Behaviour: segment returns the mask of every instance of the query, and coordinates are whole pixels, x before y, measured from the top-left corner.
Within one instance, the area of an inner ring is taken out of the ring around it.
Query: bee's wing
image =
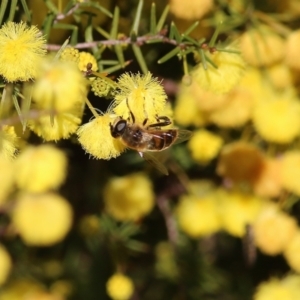
[[[174,143],[175,144],[177,144],[185,141],[189,139],[192,135],[192,131],[180,129],[178,131],[178,136]]]
[[[162,173],[165,175],[168,175],[169,173],[166,167],[162,164],[157,157],[156,157],[154,152],[139,152],[140,156],[145,159],[145,160],[151,164]]]

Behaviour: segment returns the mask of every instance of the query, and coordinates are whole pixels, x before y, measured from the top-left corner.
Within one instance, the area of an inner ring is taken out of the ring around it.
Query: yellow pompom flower
[[[278,89],[282,89],[290,87],[293,84],[292,73],[291,71],[286,64],[282,63],[278,63],[267,68],[267,76],[269,76],[271,82],[274,86],[274,87]]]
[[[242,126],[251,119],[252,114],[253,102],[253,98],[251,94],[247,89],[240,87],[236,87],[226,96],[224,105],[213,111],[209,113],[208,118],[211,122],[221,127],[226,127],[233,128]]]
[[[3,126],[0,130],[0,154],[8,160],[14,158],[16,154],[18,141],[18,138],[16,134],[15,130],[13,126]]]
[[[284,245],[284,253],[283,251],[284,256],[288,263],[291,268],[297,272],[300,272],[300,259],[299,255],[300,247],[300,233],[299,228],[296,233],[293,237],[286,241],[286,245]]]
[[[281,167],[281,171],[280,173],[283,187],[299,196],[300,196],[300,184],[299,180],[300,176],[300,151],[295,150],[293,151],[288,151],[284,153],[283,154],[280,161]]]
[[[267,141],[278,143],[289,143],[293,141],[300,133],[300,104],[299,100],[291,96],[287,95],[283,95],[276,98],[262,100],[257,102],[254,108],[253,115],[252,119],[255,127],[259,134]]]
[[[161,116],[161,114],[164,110],[167,97],[163,88],[157,79],[153,78],[149,71],[146,75],[136,74],[137,75],[125,73],[119,78],[117,83],[119,90],[115,97],[115,103],[114,112],[125,119],[130,118],[130,113],[129,109],[131,110],[136,120],[136,122],[141,123],[148,117],[148,124],[156,122],[156,115]]]
[[[285,61],[286,63],[290,68],[300,70],[299,54],[300,48],[300,29],[293,31],[288,37],[286,42],[285,51]]]
[[[189,195],[185,195],[180,198],[179,203],[176,209],[176,213],[178,221],[178,224],[182,231],[188,235],[194,238],[211,235],[219,230],[221,225],[220,222],[219,213],[217,203],[214,194],[207,195],[201,196]]]
[[[95,58],[91,53],[82,51],[82,52],[79,53],[79,56],[78,67],[80,71],[86,71],[87,69],[87,65],[90,64],[92,65],[92,68],[90,68],[94,71],[97,71],[98,69],[98,67],[97,62]]]
[[[73,215],[71,206],[68,201],[59,195],[52,193],[45,194],[23,194],[18,197],[12,215],[12,220],[13,224],[23,240],[27,245],[44,246],[49,246],[59,242],[64,238],[71,228]]]
[[[149,213],[152,209],[154,205],[154,194],[152,184],[148,177],[141,173],[135,173],[124,177],[116,177],[111,179],[106,186],[103,193],[105,208],[108,213],[117,220],[122,221],[137,221]]]
[[[11,270],[12,266],[12,262],[9,254],[5,248],[0,244],[0,283],[0,287],[5,282]]]
[[[99,233],[101,229],[100,221],[98,216],[94,215],[87,215],[80,219],[79,228],[80,233],[84,236],[87,237],[97,236]]]
[[[175,107],[174,110],[174,120],[175,120],[177,124],[179,124],[183,126],[187,126],[194,125],[198,127],[198,126],[202,126],[206,124],[206,114],[200,111],[196,103],[196,99],[189,88],[190,87],[182,86],[178,94]]]
[[[211,91],[217,94],[224,94],[228,92],[234,88],[238,83],[243,73],[245,66],[245,64],[242,58],[239,54],[218,51],[212,54],[206,53],[210,59],[217,67],[216,69],[212,64],[207,63],[207,69],[204,69],[203,64],[199,64],[192,72],[192,77],[195,82],[205,90]]]
[[[41,34],[36,26],[27,27],[26,23],[20,22],[21,23],[8,22],[3,25],[0,30],[0,73],[8,82],[19,81],[26,81],[35,78],[39,65],[39,60],[46,54],[45,48],[46,40]]]
[[[253,223],[260,211],[262,204],[262,200],[254,195],[249,194],[236,191],[229,192],[221,190],[220,192],[219,199],[220,200],[219,207],[221,214],[221,220],[222,228],[232,235],[237,237],[241,237],[245,235],[246,230],[246,226]]]
[[[129,300],[131,297],[134,291],[134,285],[132,281],[129,277],[124,275],[120,273],[115,273],[115,274],[111,276],[108,280],[106,284],[106,290],[109,297],[113,300]]]
[[[58,58],[62,61],[73,62],[77,64],[79,60],[79,50],[73,47],[68,46],[62,51],[60,57]]]
[[[257,180],[261,173],[264,166],[265,158],[262,152],[256,147],[252,144],[240,141],[229,144],[223,147],[219,157],[219,163],[218,161],[217,171],[218,175],[222,176],[234,183],[238,184],[243,183],[251,184]]]
[[[1,184],[0,193],[0,207],[5,203],[8,197],[10,192],[13,190],[14,184],[15,174],[15,170],[13,162],[11,160],[7,160],[3,155],[0,155],[0,180]]]
[[[276,204],[270,203],[266,203],[253,224],[254,234],[254,238],[256,246],[263,252],[269,255],[277,255],[281,253],[286,247],[288,243],[295,235],[297,231],[297,224],[296,220],[287,214],[280,210]]]
[[[16,176],[16,183],[19,188],[25,191],[34,192],[41,192],[57,188],[62,184],[66,176],[67,159],[63,152],[51,145],[40,145],[42,146],[35,147],[31,146],[26,148],[15,161]]]
[[[272,279],[266,282],[261,283],[257,288],[253,300],[290,300],[299,299],[299,286],[298,288],[295,286],[287,284],[283,281],[281,281],[277,278],[272,278]]]
[[[81,145],[87,153],[98,159],[104,159],[108,160],[116,157],[120,155],[124,151],[126,147],[117,139],[113,138],[110,131],[110,123],[114,124],[113,123],[116,117],[117,116],[107,113],[97,117],[88,123],[84,124],[77,130],[78,140]]]
[[[196,161],[200,163],[204,163],[208,162],[217,156],[217,155],[219,151],[222,146],[223,142],[222,138],[214,134],[209,131],[202,129],[194,132],[192,137],[191,138],[188,143],[188,147],[191,152],[192,158]]]
[[[214,5],[214,1],[210,0],[189,0],[185,2],[184,2],[180,0],[169,0],[170,10],[176,17],[187,20],[197,20],[201,19],[204,15],[211,11]]]
[[[28,120],[28,125],[31,130],[46,141],[57,141],[61,139],[66,139],[76,132],[81,122],[81,118],[83,113],[83,105],[74,108],[68,112],[64,112],[53,116],[53,123],[51,118],[52,117],[48,115],[42,116],[36,120]]]
[[[58,112],[66,112],[77,106],[84,105],[85,98],[87,95],[87,81],[83,76],[74,63],[59,61],[45,61],[41,66],[40,70],[32,90],[32,99],[38,109],[52,109]]]
[[[262,166],[260,173],[253,182],[253,189],[256,195],[263,197],[278,197],[282,190],[282,183],[281,174],[282,170],[280,161],[278,159],[266,158]]]
[[[269,66],[279,61],[283,58],[284,54],[284,42],[282,38],[274,32],[269,29],[265,27],[262,27],[258,29],[252,29],[243,33],[240,40],[240,46],[244,59],[251,65],[257,67],[265,66]]]

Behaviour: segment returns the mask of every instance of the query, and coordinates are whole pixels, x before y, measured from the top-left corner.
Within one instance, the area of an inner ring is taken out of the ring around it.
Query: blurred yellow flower
[[[16,160],[15,163],[16,174],[15,174],[17,186],[24,191],[35,192],[41,192],[57,188],[62,184],[66,176],[67,159],[64,153],[60,150],[51,145],[43,145],[36,147],[30,146],[25,149]]]
[[[119,116],[121,116],[125,119],[130,118],[129,107],[135,117],[137,123],[142,123],[148,117],[148,124],[156,122],[156,115],[161,116],[161,114],[164,110],[167,97],[163,88],[159,81],[155,77],[154,79],[149,71],[146,75],[125,73],[119,78],[117,83],[119,90],[115,97],[115,103],[114,112]]]
[[[154,194],[152,184],[148,177],[141,173],[135,173],[122,177],[117,177],[110,179],[105,188],[103,194],[105,204],[105,208],[108,213],[117,220],[122,221],[136,221],[148,214],[152,209],[154,205]]]
[[[184,2],[180,0],[169,0],[170,10],[176,17],[187,20],[197,20],[201,19],[204,15],[211,11],[214,5],[214,1],[212,0],[188,0]]]
[[[79,230],[82,235],[86,237],[97,236],[101,230],[100,221],[99,217],[95,215],[85,215],[87,216],[83,216],[80,220],[79,226]]]
[[[216,157],[222,146],[223,142],[222,138],[214,134],[207,130],[202,129],[193,132],[193,136],[191,138],[188,143],[188,147],[191,152],[192,158],[196,161],[200,163],[204,163],[208,162],[214,158]]]
[[[245,142],[240,141],[238,142],[234,142],[223,147],[219,157],[219,160],[217,168],[217,173],[222,176],[229,180],[233,183],[245,183],[249,185],[256,181],[260,175],[263,169],[265,159],[263,153],[257,148],[253,145]]]
[[[300,184],[299,180],[300,176],[300,151],[294,150],[292,151],[288,151],[284,152],[280,160],[281,166],[281,171],[280,173],[283,187],[299,196],[300,196]]]
[[[291,268],[297,272],[300,272],[300,259],[299,255],[300,251],[300,232],[299,227],[298,229],[295,235],[294,235],[287,240],[286,239],[286,243],[284,246],[284,253],[283,251],[284,256],[288,263]]]
[[[278,143],[289,143],[293,141],[300,133],[300,103],[298,99],[293,96],[287,95],[276,95],[274,90],[274,99],[267,99],[258,101],[254,107],[253,116],[253,122],[255,127],[258,132],[266,141]]]
[[[5,125],[0,130],[0,154],[7,159],[11,159],[15,157],[17,149],[18,139],[14,127]]]
[[[225,99],[224,104],[215,110],[211,111],[208,116],[208,120],[213,123],[221,127],[226,127],[233,128],[242,126],[251,119],[253,106],[253,97],[251,93],[246,89],[242,87],[236,87],[226,95]]]
[[[115,273],[115,274],[111,276],[108,280],[106,284],[106,289],[107,293],[111,299],[116,300],[127,300],[131,299],[131,297],[134,291],[134,285],[132,281],[129,277],[124,275],[120,273]]]
[[[300,29],[299,29],[290,33],[287,39],[285,47],[285,61],[286,63],[290,68],[300,70],[299,54],[300,48]]]
[[[281,174],[282,170],[280,161],[278,159],[266,158],[263,164],[260,174],[254,179],[253,184],[253,189],[256,195],[263,197],[278,197],[282,190],[282,185]]]
[[[279,64],[272,65],[267,68],[267,75],[270,79],[275,88],[280,89],[288,88],[289,87],[293,84],[293,80],[291,71],[286,64],[282,63],[277,63]]]
[[[79,50],[73,47],[69,46],[67,46],[61,53],[60,57],[58,58],[62,61],[71,62],[73,62],[77,64],[79,60]]]
[[[12,214],[12,220],[13,224],[23,240],[27,245],[44,246],[49,246],[59,242],[64,238],[70,229],[72,224],[73,214],[71,206],[68,201],[59,195],[52,193],[45,194],[22,194],[17,199],[16,205]]]
[[[0,208],[6,201],[9,195],[9,194],[13,189],[15,181],[15,170],[13,162],[11,160],[7,160],[3,155],[0,155],[0,180],[1,184],[0,195]]]
[[[66,139],[76,132],[81,122],[82,115],[83,111],[83,106],[78,107],[74,107],[71,111],[67,112],[60,113],[53,116],[53,124],[52,121],[52,117],[48,115],[42,116],[36,120],[28,120],[28,125],[31,130],[46,141],[57,141],[61,139]]]
[[[45,55],[46,51],[45,48],[46,40],[41,34],[36,26],[27,27],[26,23],[20,22],[21,23],[8,22],[3,25],[0,30],[0,73],[8,82],[19,81],[26,81],[35,77],[37,73],[40,58]]]
[[[80,71],[86,71],[87,69],[87,65],[90,64],[92,65],[92,68],[90,68],[94,71],[97,71],[98,69],[98,67],[97,62],[95,58],[92,54],[88,52],[83,51],[79,53],[79,56],[78,67]]]
[[[230,234],[237,237],[241,237],[245,235],[246,226],[253,223],[260,211],[262,204],[262,200],[254,195],[249,194],[236,191],[227,191],[219,190],[219,206],[221,217],[221,227],[225,230]]]
[[[258,287],[255,293],[253,300],[290,300],[299,299],[299,288],[291,286],[285,284],[277,278],[272,278],[272,279],[266,282],[261,283]]]
[[[216,69],[212,64],[207,63],[207,69],[204,69],[203,63],[199,64],[192,72],[192,76],[193,80],[205,90],[211,91],[217,94],[224,94],[228,92],[234,88],[238,83],[241,78],[245,68],[245,64],[242,58],[239,54],[218,51],[212,54],[207,53],[207,55],[212,62],[218,67]],[[227,49],[235,49],[234,47],[230,48]]]
[[[5,248],[0,244],[0,282],[0,286],[4,284],[7,279],[12,267],[12,262],[9,254]]]
[[[266,203],[263,207],[257,218],[253,224],[254,234],[254,238],[256,246],[263,252],[269,255],[277,255],[281,253],[286,247],[288,243],[295,235],[297,231],[297,223],[295,219],[282,211],[279,208],[276,204],[272,203]]]
[[[58,112],[67,112],[77,106],[84,105],[85,98],[87,95],[87,84],[88,82],[83,76],[74,63],[59,61],[50,61],[48,60],[43,62],[39,71],[35,82],[32,89],[32,99],[38,109],[52,109]]]
[[[246,62],[255,67],[268,66],[280,61],[284,55],[284,40],[278,35],[270,29],[266,27],[261,26],[260,28],[251,29],[243,33],[240,39],[240,46],[242,53],[242,55],[246,61]]]
[[[210,235],[218,231],[221,225],[219,215],[218,206],[217,202],[213,193],[209,194],[201,197],[192,195],[185,195],[180,198],[176,211],[179,226],[183,232],[190,236],[194,238]]]
[[[174,119],[177,124],[184,126],[188,126],[192,125],[197,126],[202,126],[206,124],[206,120],[207,118],[205,113],[201,112],[199,108],[197,107],[196,100],[190,88],[187,86],[182,85],[179,92],[177,96],[176,104],[174,110]]]
[[[88,123],[84,124],[77,130],[78,140],[81,145],[87,153],[98,159],[104,159],[108,160],[116,157],[120,155],[126,148],[119,140],[112,137],[109,124],[114,122],[116,116],[108,113],[97,117]]]

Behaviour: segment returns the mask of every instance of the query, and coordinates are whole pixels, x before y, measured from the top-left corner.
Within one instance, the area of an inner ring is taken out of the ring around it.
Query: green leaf
[[[12,97],[14,106],[16,110],[19,117],[20,122],[21,122],[23,129],[24,127],[24,120],[22,114],[17,98],[15,94],[13,94]]]
[[[191,25],[183,34],[183,35],[187,36],[199,25],[199,21],[197,21]]]
[[[61,55],[62,52],[67,46],[69,44],[70,38],[67,38],[61,47],[56,54],[54,58],[54,60],[58,60]]]
[[[109,74],[110,74],[117,71],[122,69],[124,68],[131,63],[131,61],[127,61],[127,63],[126,61],[123,67],[121,64],[119,64],[114,66],[106,69],[104,69],[101,71]]]
[[[78,40],[78,29],[77,25],[68,24],[62,23],[57,23],[53,25],[53,28],[57,28],[61,29],[70,30],[72,31],[70,42],[71,45],[76,45]]]
[[[156,28],[157,24],[156,19],[156,7],[155,3],[152,3],[150,15],[150,33],[152,34],[156,34]]]
[[[114,12],[112,23],[112,25],[110,33],[110,39],[117,39],[118,30],[119,18],[119,14],[120,12],[118,7],[116,5]]]
[[[99,26],[97,26],[96,25],[95,30],[99,33],[106,39],[110,39],[110,34]]]
[[[43,24],[42,29],[43,27],[43,32],[46,37],[47,41],[49,39],[51,28],[52,30],[52,25],[55,18],[55,15],[53,13],[49,13],[46,18]]]
[[[170,39],[175,39],[177,43],[180,43],[182,39],[182,38],[174,22],[171,23],[170,32]]]
[[[177,47],[173,49],[168,53],[162,57],[162,58],[158,60],[158,64],[164,63],[165,62],[174,56],[178,54],[181,50],[181,48],[177,46]]]
[[[8,21],[13,21],[14,19],[14,17],[16,12],[16,8],[18,0],[11,0],[10,12],[9,13]]]
[[[209,62],[214,68],[218,69],[218,67],[208,56],[204,54],[205,58],[205,60]]]
[[[8,1],[9,0],[3,0],[1,1],[0,10],[0,22],[1,26],[3,22],[3,18],[7,7]]]
[[[219,23],[215,30],[213,35],[209,43],[209,47],[214,47],[218,36],[219,34],[220,29],[221,25],[220,23]]]
[[[147,244],[134,240],[128,240],[126,243],[126,247],[131,250],[139,252],[147,252],[149,250],[149,246]]]
[[[45,0],[45,3],[49,10],[55,14],[55,15],[59,14],[58,8],[57,8],[51,0]]]
[[[156,28],[156,32],[157,32],[161,31],[165,23],[169,10],[169,5],[167,5],[164,10],[157,24]]]
[[[21,0],[21,2],[24,12],[25,15],[28,23],[31,23],[31,13],[28,8],[26,1],[27,0]],[[1,4],[2,6],[2,3]]]
[[[206,71],[207,69],[207,63],[204,51],[205,50],[201,49],[199,51],[201,59],[202,65],[203,63],[203,67]]]
[[[28,114],[30,109],[32,97],[32,86],[29,87],[31,88],[26,89],[26,93],[24,95],[24,99],[22,99],[21,106],[21,110],[23,117],[23,129],[22,127],[23,132],[25,132],[27,124],[28,118],[26,117]]]
[[[135,16],[134,22],[131,31],[136,33],[137,34],[138,32],[141,16],[143,5],[144,1],[143,0],[139,0],[138,6],[137,9]]]
[[[148,73],[148,68],[142,53],[140,47],[135,44],[132,44],[132,48],[136,58],[143,73],[146,74]]]
[[[106,15],[111,18],[113,17],[112,13],[106,9],[106,8],[95,2],[94,2],[88,1],[90,2],[84,2],[80,3],[80,7],[93,7],[100,11]]]
[[[119,44],[118,44],[114,46],[114,49],[120,64],[121,64],[122,67],[124,67],[125,62],[122,46]]]

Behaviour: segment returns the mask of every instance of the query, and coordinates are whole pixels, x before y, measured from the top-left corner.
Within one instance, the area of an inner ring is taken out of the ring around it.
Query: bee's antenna
[[[132,122],[135,123],[135,119],[134,115],[131,110],[129,106],[128,98],[126,98],[126,103],[130,113],[131,119],[132,117]]]

